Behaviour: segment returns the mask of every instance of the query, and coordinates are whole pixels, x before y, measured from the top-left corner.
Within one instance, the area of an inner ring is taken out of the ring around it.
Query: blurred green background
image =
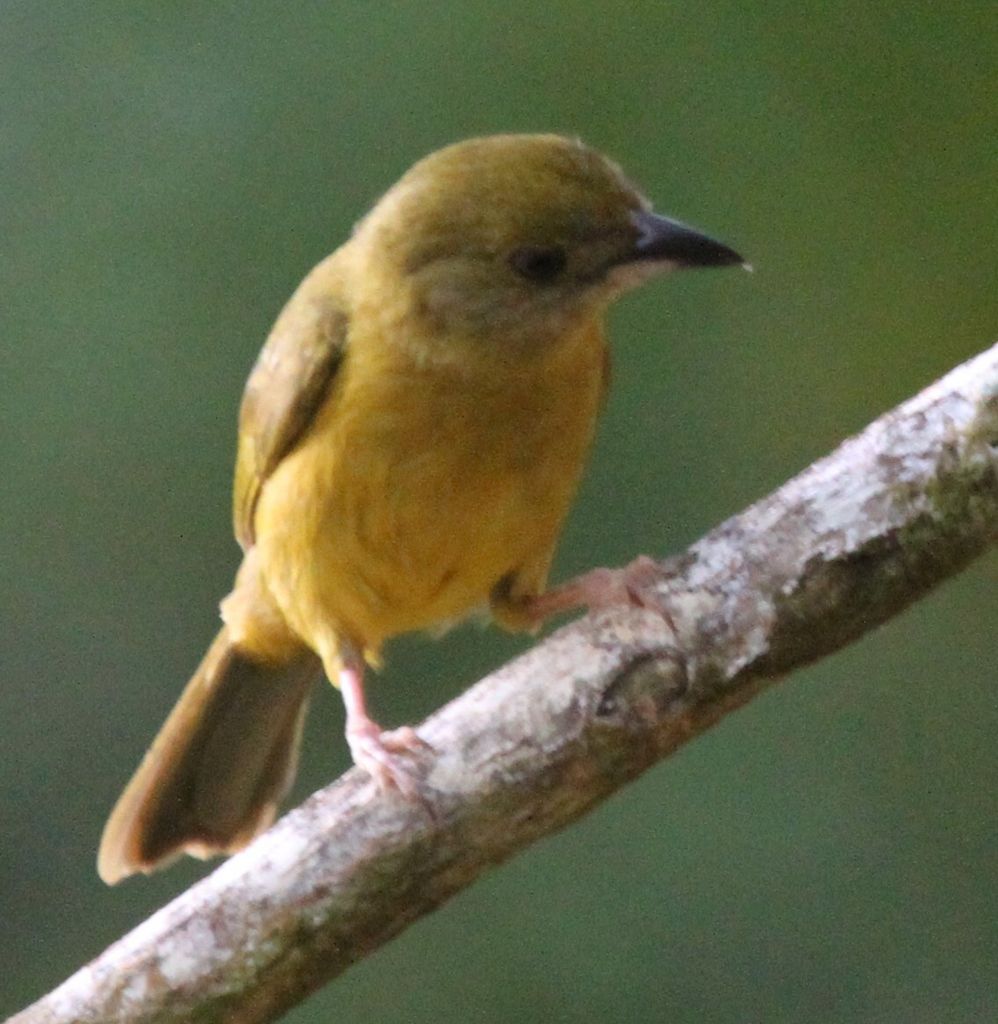
[[[108,891],[92,869],[104,817],[216,628],[216,608],[238,559],[228,515],[235,414],[244,378],[276,312],[306,270],[343,239],[356,217],[418,156],[459,137],[506,129],[574,132],[619,160],[663,209],[743,250],[756,274],[683,274],[631,296],[613,316],[617,376],[590,472],[564,540],[556,574],[677,549],[809,463],[872,418],[998,337],[998,20],[993,3],[549,3],[49,3],[9,0],[0,7],[0,400],[2,467],[0,758],[0,1014],[37,997],[206,870],[194,863]],[[992,556],[859,645],[777,687],[575,827],[504,867],[289,1015],[289,1021],[376,1021],[975,1022],[998,1018],[998,560]],[[435,645],[419,637],[396,643],[373,699],[386,724],[418,719],[525,645],[523,641],[468,627]],[[313,704],[298,799],[347,766],[340,705],[330,690]]]

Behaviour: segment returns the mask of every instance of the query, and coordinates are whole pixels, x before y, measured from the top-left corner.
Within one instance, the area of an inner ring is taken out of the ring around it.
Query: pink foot
[[[531,599],[529,609],[538,625],[553,615],[583,607],[594,611],[622,605],[660,610],[651,588],[660,575],[661,569],[655,560],[647,556],[640,556],[623,569],[596,568]]]
[[[422,802],[421,775],[418,764],[433,748],[418,736],[414,729],[408,726],[389,731],[382,731],[379,725],[369,718],[353,719],[347,725],[346,737],[354,762],[369,773],[382,790],[394,789],[409,799]]]
[[[386,732],[368,715],[363,684],[363,662],[358,658],[345,659],[339,674],[340,685],[346,712],[346,738],[355,764],[368,772],[382,790],[395,790],[407,798],[428,806],[421,791],[422,773],[420,763],[433,748],[418,736],[414,729],[407,726]]]

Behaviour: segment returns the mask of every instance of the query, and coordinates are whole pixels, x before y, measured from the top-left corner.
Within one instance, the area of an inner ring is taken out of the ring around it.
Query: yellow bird
[[[234,587],[222,604],[222,628],[104,827],[97,871],[109,885],[136,871],[149,872],[182,852],[202,857],[235,851],[270,824],[295,772],[301,727],[312,684],[321,669],[342,692],[347,716],[346,735],[354,760],[385,785],[416,796],[421,741],[410,728],[384,733],[365,710],[364,664],[377,665],[383,642],[397,635],[447,624],[484,607],[507,629],[530,629],[558,610],[612,599],[627,582],[602,569],[545,592],[552,556],[587,456],[608,378],[604,312],[619,295],[665,269],[742,264],[735,251],[656,213],[615,164],[578,141],[551,135],[499,135],[452,144],[415,164],[358,225],[350,239],[309,273],[280,315],[248,380],[241,408],[234,499],[235,532],[245,554]]]

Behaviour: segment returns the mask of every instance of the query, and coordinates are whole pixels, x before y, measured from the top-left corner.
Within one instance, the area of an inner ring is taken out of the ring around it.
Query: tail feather
[[[269,825],[296,772],[301,731],[312,686],[320,671],[320,661],[309,651],[281,665],[259,662],[237,648],[222,628],[115,807],[104,830],[98,856],[98,874],[110,885],[135,872],[149,873],[184,852],[202,858],[239,849]]]

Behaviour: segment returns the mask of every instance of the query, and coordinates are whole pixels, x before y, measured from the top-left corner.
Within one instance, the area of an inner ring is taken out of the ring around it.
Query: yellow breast
[[[605,353],[600,324],[592,322],[513,362],[441,364],[418,360],[399,345],[364,344],[353,347],[337,382],[305,441],[281,463],[264,488],[256,515],[257,543],[265,578],[294,629],[313,646],[331,631],[374,656],[387,637],[460,618],[486,603],[491,590],[506,574],[537,565],[543,577],[589,448],[602,393]]]

